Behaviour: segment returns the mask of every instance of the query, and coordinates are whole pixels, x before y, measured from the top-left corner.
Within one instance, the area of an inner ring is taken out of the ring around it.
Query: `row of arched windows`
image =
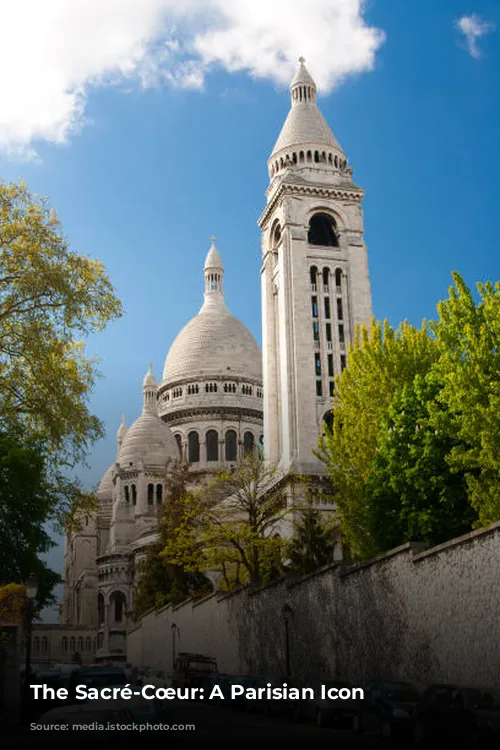
[[[64,653],[73,653],[77,651],[81,653],[84,652],[90,653],[96,651],[96,639],[88,636],[84,639],[83,637],[74,638],[76,637],[63,637],[61,641],[61,648]]]
[[[163,487],[160,483],[156,485],[156,491],[154,484],[149,483],[147,489],[147,501],[149,505],[154,505],[156,499],[156,504],[161,504],[163,500]],[[129,503],[132,502],[132,506],[137,504],[137,489],[135,484],[131,485],[124,485],[123,490],[125,503]]]
[[[236,431],[231,429],[226,431],[224,437],[222,446],[219,439],[219,435],[216,430],[212,429],[206,432],[205,437],[205,449],[207,462],[217,462],[223,460],[230,462],[238,461],[238,437]],[[197,431],[193,430],[188,433],[187,438],[187,460],[191,463],[196,463],[200,461],[200,437]],[[246,431],[243,436],[242,446],[244,455],[254,452],[255,446],[255,438],[252,432]],[[175,437],[182,458],[182,437],[177,433]],[[260,436],[260,443],[263,444],[263,436]]]
[[[327,393],[332,398],[334,394],[334,379],[335,375],[332,334],[333,314],[330,293],[330,279],[334,278],[336,295],[333,299],[336,303],[336,308],[338,332],[338,342],[341,349],[345,348],[345,337],[343,300],[342,296],[343,288],[343,274],[341,268],[336,268],[333,273],[327,266],[320,271],[317,266],[310,266],[310,273],[311,290],[314,294],[311,298],[313,339],[314,343],[314,364],[316,380],[316,393],[317,397],[323,397],[324,375],[328,377],[327,386]],[[341,371],[346,366],[345,355],[341,353]],[[320,333],[320,319],[324,317],[323,334]],[[322,305],[318,296],[320,290],[323,296]]]
[[[33,639],[33,649],[34,653],[48,653],[48,638],[45,636],[40,637],[36,636]]]
[[[329,152],[314,150],[308,150],[306,151],[292,152],[291,154],[287,154],[274,162],[271,166],[270,171],[270,176],[273,177],[282,170],[294,166],[304,164],[319,164],[328,166],[341,171],[345,170],[347,166],[347,160],[339,156]]]
[[[238,393],[238,385],[235,383],[225,383],[221,386],[224,393]],[[218,383],[214,382],[209,383],[205,383],[204,392],[207,393],[217,393],[219,390]],[[190,384],[186,386],[186,391],[187,395],[195,395],[199,394],[200,390],[199,384]],[[253,395],[253,387],[247,383],[240,386],[242,395]],[[177,399],[182,397],[183,393],[183,388],[179,386],[173,389],[171,393],[172,399]],[[167,392],[162,396],[162,400],[168,402],[170,401],[170,393]],[[262,398],[262,390],[257,388],[257,397]]]
[[[124,619],[126,611],[126,601],[125,596],[122,592],[118,591],[112,593],[110,599],[112,623],[108,624],[121,624]],[[98,625],[99,627],[105,624],[106,619],[106,615],[104,597],[102,593],[98,593]]]
[[[330,284],[331,272],[328,267],[324,267],[321,274],[316,266],[312,266],[310,269],[310,278],[312,291],[316,291],[320,277],[322,280],[324,292],[330,292]],[[338,292],[342,289],[342,269],[336,268],[334,273],[335,281],[335,285]]]

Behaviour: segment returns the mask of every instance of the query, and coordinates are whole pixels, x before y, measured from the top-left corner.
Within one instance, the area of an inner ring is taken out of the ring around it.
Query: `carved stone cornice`
[[[262,423],[263,417],[263,411],[254,409],[247,409],[243,407],[218,406],[210,407],[211,406],[203,407],[189,407],[181,408],[173,412],[162,414],[159,409],[159,415],[165,422],[169,423],[177,421],[181,422],[187,420],[203,417],[215,417],[218,419],[226,419],[229,421],[233,419],[248,420],[257,420]]]
[[[364,190],[355,185],[330,185],[308,184],[300,184],[289,182],[282,182],[258,219],[258,225],[262,228],[269,216],[281,202],[285,196],[292,195],[304,197],[312,197],[343,200],[350,200],[354,202],[360,203],[365,194]]]

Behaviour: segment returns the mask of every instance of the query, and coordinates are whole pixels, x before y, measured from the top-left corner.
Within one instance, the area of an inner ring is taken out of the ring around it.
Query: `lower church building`
[[[353,183],[353,169],[316,103],[316,86],[301,57],[291,88],[291,108],[268,162],[269,183],[266,206],[259,220],[262,240],[261,297],[263,351],[247,328],[229,312],[224,299],[224,264],[213,237],[204,265],[204,299],[199,313],[182,329],[168,351],[160,383],[150,367],[142,383],[142,413],[129,427],[123,422],[118,429],[116,459],[102,478],[98,491],[99,509],[96,518],[86,520],[81,530],[66,537],[63,599],[59,626],[37,626],[36,638],[48,640],[58,660],[70,660],[74,648],[85,662],[125,659],[127,624],[133,610],[138,566],[156,537],[157,514],[166,496],[173,461],[188,461],[193,480],[202,482],[221,469],[238,464],[247,453],[261,449],[265,461],[279,469],[282,477],[290,473],[321,477],[325,470],[313,453],[324,422],[330,420],[335,377],[343,369],[356,326],[370,323],[372,308],[366,245],[364,241],[362,201],[365,192]]]

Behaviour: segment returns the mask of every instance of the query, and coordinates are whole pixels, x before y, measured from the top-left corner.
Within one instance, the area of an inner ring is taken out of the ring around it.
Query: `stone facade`
[[[300,678],[348,678],[358,683],[378,676],[412,681],[421,687],[435,681],[500,687],[500,643],[497,636],[500,617],[500,527],[499,523],[486,530],[481,530],[428,550],[419,545],[406,545],[361,565],[335,564],[294,582],[281,581],[258,590],[244,590],[224,597],[212,596],[196,604],[189,602],[147,613],[127,637],[128,660],[137,665],[171,669],[172,651],[172,625],[176,624],[176,649],[216,656],[221,671],[231,673],[271,674],[284,673],[285,636],[281,610],[286,603],[294,610],[290,626],[290,655],[293,674]]]

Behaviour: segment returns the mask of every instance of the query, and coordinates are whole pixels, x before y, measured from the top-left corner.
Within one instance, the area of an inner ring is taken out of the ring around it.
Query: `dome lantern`
[[[152,369],[152,363],[149,363],[149,367],[143,381],[143,413],[157,414],[157,382]]]
[[[204,266],[205,289],[204,294],[204,308],[211,307],[225,307],[224,298],[223,285],[224,269],[222,259],[218,250],[215,244],[215,237],[211,236],[211,245],[207,254]]]

